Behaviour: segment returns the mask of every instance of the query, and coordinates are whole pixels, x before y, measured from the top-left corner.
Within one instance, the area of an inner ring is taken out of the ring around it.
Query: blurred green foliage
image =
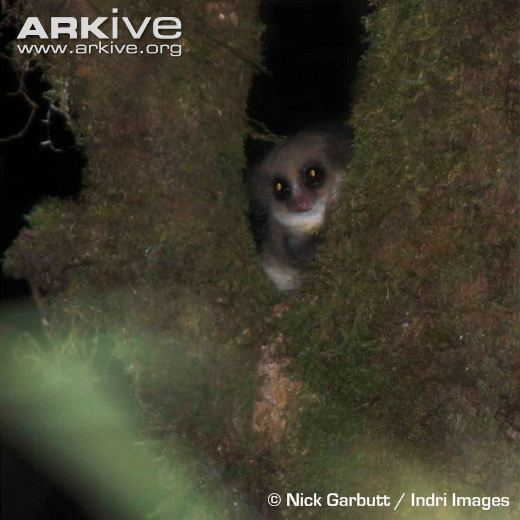
[[[9,359],[2,355],[0,398],[0,430],[3,443],[13,446],[80,503],[90,519],[159,519],[254,518],[255,514],[246,505],[243,497],[226,489],[210,461],[195,457],[187,444],[179,438],[172,438],[166,443],[144,436],[129,405],[129,399],[108,390],[99,374],[100,364],[93,362],[92,346],[78,338],[70,338],[62,344],[55,344],[51,353],[45,354],[36,347],[21,343],[10,346],[17,349],[17,355]],[[6,511],[14,497],[6,496]]]

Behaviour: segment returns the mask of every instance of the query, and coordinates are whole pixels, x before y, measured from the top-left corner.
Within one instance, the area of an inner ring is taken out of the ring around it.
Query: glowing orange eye
[[[291,196],[291,187],[289,183],[283,179],[274,179],[273,184],[273,193],[276,199],[281,201],[288,200]]]
[[[307,187],[313,189],[321,187],[325,183],[326,177],[325,171],[322,167],[310,165],[302,171],[303,177],[303,181]]]

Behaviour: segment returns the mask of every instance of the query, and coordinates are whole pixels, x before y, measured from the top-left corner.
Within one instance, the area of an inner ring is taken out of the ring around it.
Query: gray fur
[[[266,274],[281,292],[299,287],[301,273],[307,266],[312,257],[321,232],[329,220],[331,212],[337,207],[341,193],[341,185],[351,153],[351,131],[346,127],[343,133],[332,133],[316,131],[301,132],[287,139],[273,148],[250,176],[250,188],[252,211],[265,216],[263,234],[259,244],[260,262]],[[309,186],[305,172],[314,169],[315,165],[324,179],[323,183],[317,186]],[[278,179],[283,180],[284,186],[290,186],[290,196],[288,200],[280,200],[274,188]],[[296,203],[301,205],[295,210]]]

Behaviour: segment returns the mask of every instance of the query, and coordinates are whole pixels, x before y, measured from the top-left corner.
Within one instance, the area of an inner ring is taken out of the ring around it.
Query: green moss
[[[159,413],[157,428],[167,431],[173,423],[180,432],[193,432],[193,442],[212,453],[231,435],[229,424],[240,429],[241,444],[247,445],[255,379],[256,337],[262,335],[263,321],[254,318],[267,313],[273,296],[258,268],[246,214],[246,201],[241,174],[245,164],[243,142],[249,128],[245,115],[248,91],[253,71],[259,66],[259,38],[261,29],[254,1],[224,7],[224,21],[215,10],[188,2],[130,1],[119,3],[120,12],[142,20],[145,16],[175,15],[183,21],[183,56],[117,56],[105,56],[46,56],[48,75],[76,118],[72,123],[83,141],[88,161],[81,198],[75,202],[52,201],[40,204],[27,220],[30,229],[21,234],[9,253],[7,267],[13,275],[28,278],[43,296],[41,301],[51,336],[66,335],[70,329],[81,338],[116,328],[122,331],[118,349],[108,354],[122,359],[140,375],[136,388],[152,418]],[[70,7],[69,16],[92,16],[111,11],[112,3],[96,2],[97,12],[86,2]],[[52,2],[27,2],[26,11],[44,18],[56,13]],[[148,34],[139,43],[150,43]]]
[[[496,364],[496,348],[513,339],[512,320],[492,308],[505,298],[511,305],[510,288],[516,286],[511,259],[516,230],[502,224],[513,211],[517,187],[511,176],[516,167],[515,136],[508,130],[501,96],[481,96],[480,87],[491,82],[503,97],[515,33],[507,28],[507,10],[487,1],[474,1],[470,7],[455,3],[415,2],[387,2],[367,20],[371,46],[363,60],[353,121],[356,128],[355,150],[346,185],[346,198],[321,253],[319,274],[309,281],[301,303],[295,303],[284,326],[291,331],[289,351],[296,357],[296,372],[320,397],[321,405],[308,412],[316,419],[306,423],[304,438],[320,437],[325,424],[333,446],[334,432],[344,432],[342,444],[351,457],[358,458],[356,438],[367,429],[379,432],[381,444],[397,436],[401,445],[433,468],[484,489],[490,479],[512,492],[498,475],[515,473],[515,459],[504,438],[496,455],[494,436],[500,427],[488,428],[500,406],[499,397],[504,379],[511,383],[517,379],[518,352],[504,348],[508,368]],[[313,478],[314,464],[301,481],[302,466],[294,470],[297,481],[318,483],[321,477]],[[452,405],[468,427],[459,430],[452,421]],[[459,448],[477,441],[492,446],[468,452]],[[379,468],[391,481],[395,461]],[[364,473],[359,467],[347,480],[349,488]],[[502,235],[498,245],[496,233],[500,227]]]

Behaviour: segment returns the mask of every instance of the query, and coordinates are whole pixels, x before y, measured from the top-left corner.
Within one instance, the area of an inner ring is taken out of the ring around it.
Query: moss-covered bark
[[[183,22],[182,57],[139,55],[49,55],[42,59],[62,104],[84,145],[88,161],[82,195],[78,201],[49,200],[40,204],[29,216],[30,229],[24,230],[7,255],[6,265],[14,275],[28,278],[38,298],[49,335],[54,339],[71,331],[77,339],[117,334],[117,341],[101,339],[94,342],[123,359],[130,369],[138,399],[158,421],[149,428],[166,432],[174,425],[214,451],[223,437],[246,438],[250,429],[251,401],[258,331],[255,316],[266,314],[264,308],[273,294],[258,270],[246,214],[247,202],[242,178],[244,165],[243,140],[248,131],[246,102],[252,75],[261,62],[258,51],[261,27],[257,17],[257,2],[128,1],[119,3],[119,16],[129,16],[138,25],[147,16],[176,16]],[[25,2],[22,15],[39,16],[43,22],[51,16],[111,16],[111,2],[79,2],[67,3]],[[149,31],[137,44],[157,43]],[[241,450],[241,444],[227,450],[233,452]],[[117,43],[128,43],[123,36]]]
[[[512,4],[477,0],[470,2],[383,2],[367,22],[371,46],[363,61],[353,122],[357,131],[354,160],[349,169],[346,199],[321,254],[322,272],[307,284],[308,297],[286,316],[286,327],[292,330],[290,348],[306,381],[322,396],[322,404],[307,418],[314,426],[305,430],[310,482],[339,478],[347,489],[393,489],[396,494],[422,482],[431,482],[428,491],[468,488],[477,494],[507,494],[518,497],[519,462],[520,353],[518,349],[518,258],[515,246],[518,236],[518,130],[512,123],[518,115],[518,29]],[[339,449],[345,456],[344,468],[335,463]],[[322,441],[328,457],[316,449]]]

